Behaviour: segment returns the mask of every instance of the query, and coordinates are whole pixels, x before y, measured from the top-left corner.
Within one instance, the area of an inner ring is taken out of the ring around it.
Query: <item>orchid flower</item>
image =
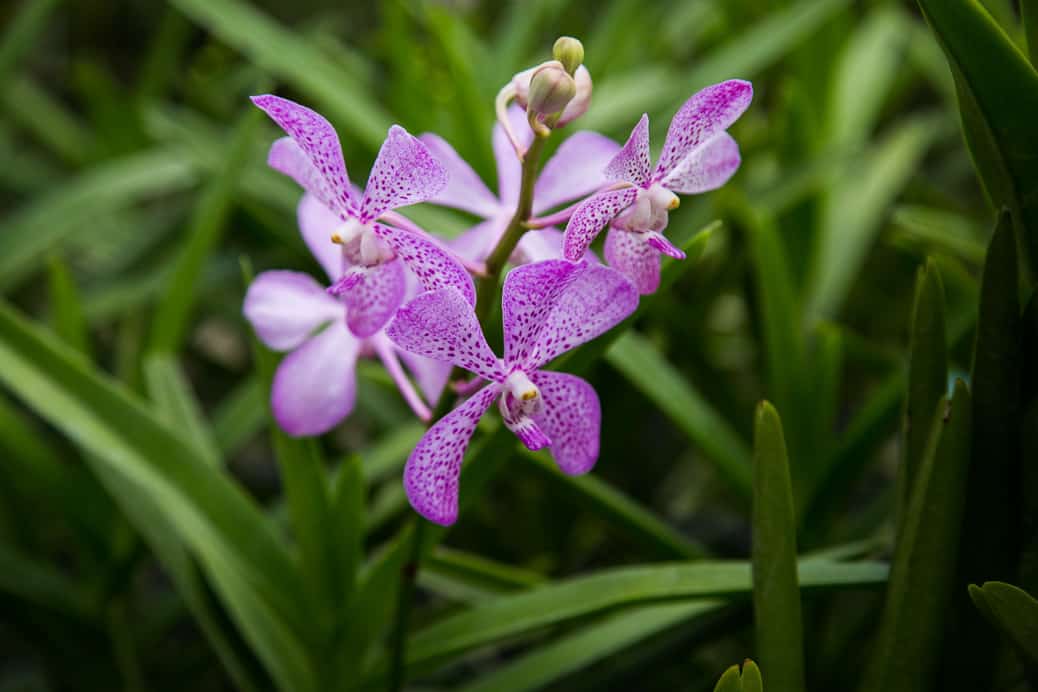
[[[386,332],[401,349],[462,367],[490,382],[430,428],[409,457],[403,474],[406,493],[415,510],[431,521],[448,526],[456,520],[458,509],[458,483],[463,454],[480,419],[496,399],[506,426],[531,450],[548,447],[562,471],[573,475],[588,472],[598,458],[601,412],[597,394],[588,382],[573,375],[542,370],[543,366],[563,353],[607,331],[636,310],[638,295],[633,286],[618,271],[585,261],[548,260],[516,267],[506,276],[502,294],[504,360],[497,358],[489,347],[473,309],[459,292],[451,288],[423,293],[399,310]]]
[[[499,193],[494,195],[476,173],[444,139],[429,132],[419,138],[448,171],[449,180],[446,186],[428,201],[469,212],[485,220],[458,237],[450,246],[469,260],[484,260],[496,245],[516,210],[521,183],[521,165],[502,127],[497,123],[493,129],[492,144],[497,166]],[[565,140],[544,167],[534,189],[533,212],[539,214],[587,195],[607,183],[602,171],[619,149],[615,142],[594,132],[580,130]],[[562,233],[553,227],[523,234],[512,259],[519,263],[561,258]],[[521,108],[514,106],[507,111],[513,128],[525,149],[534,137]]]
[[[280,427],[292,436],[320,435],[331,429],[351,412],[356,401],[356,358],[371,355],[379,357],[407,402],[420,418],[428,420],[431,415],[428,407],[414,388],[401,366],[401,358],[406,362],[428,402],[436,399],[446,382],[449,369],[441,363],[399,350],[388,338],[382,329],[366,337],[358,337],[347,325],[349,309],[343,297],[333,297],[307,273],[273,270],[261,273],[250,285],[244,303],[244,313],[261,341],[274,350],[290,352],[276,370],[272,385],[271,404],[274,417]],[[305,242],[333,282],[341,272],[341,250],[328,241],[328,230],[341,224],[340,219],[313,196],[305,195],[297,210]]]
[[[679,205],[677,194],[696,194],[716,189],[728,181],[740,165],[739,146],[726,131],[748,107],[752,98],[752,84],[739,80],[731,80],[700,90],[682,106],[671,121],[662,152],[654,170],[650,166],[648,116],[644,113],[624,146],[605,168],[605,178],[627,186],[602,192],[587,199],[573,213],[565,230],[564,253],[569,260],[579,260],[604,226],[611,224],[604,250],[608,263],[628,276],[642,294],[653,293],[659,286],[660,252],[681,260],[685,254],[662,235],[669,218],[668,212]]]
[[[268,159],[269,166],[289,176],[338,217],[340,223],[324,241],[341,245],[339,264],[328,292],[342,297],[346,307],[346,324],[354,335],[361,338],[373,336],[390,320],[405,298],[406,286],[405,266],[413,272],[422,288],[430,291],[451,285],[474,305],[475,293],[472,279],[457,259],[415,228],[400,229],[377,220],[396,208],[424,201],[439,193],[447,184],[447,173],[422,143],[399,126],[392,125],[373,166],[363,195],[358,196],[348,177],[338,137],[328,121],[310,109],[277,96],[265,95],[252,98],[289,136],[273,142]]]

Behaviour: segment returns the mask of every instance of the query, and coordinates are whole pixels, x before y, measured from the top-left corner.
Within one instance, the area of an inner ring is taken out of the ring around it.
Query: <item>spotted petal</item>
[[[438,135],[427,133],[418,138],[426,146],[431,154],[445,169],[448,175],[447,185],[438,193],[428,200],[433,203],[467,211],[484,218],[488,218],[498,213],[501,208],[497,199],[467,162],[461,157],[451,145]]]
[[[607,262],[627,277],[634,285],[640,294],[645,295],[654,293],[660,284],[660,253],[648,244],[640,234],[615,228],[611,228],[606,238],[604,252]]]
[[[538,371],[531,378],[538,388],[543,398],[543,409],[533,417],[540,428],[551,440],[550,450],[556,462],[565,473],[573,475],[586,473],[593,467],[599,455],[601,412],[599,400],[593,387],[582,378],[565,373]]]
[[[293,349],[305,341],[316,328],[329,321],[341,321],[343,317],[343,306],[333,298],[308,274],[290,271],[266,271],[256,277],[250,285],[245,298],[243,311],[261,341],[272,349],[283,351]]]
[[[651,169],[651,158],[649,144],[649,123],[647,114],[643,114],[639,121],[633,129],[625,145],[607,165],[604,170],[604,177],[610,181],[626,181],[641,186],[648,182]]]
[[[581,259],[596,236],[612,219],[634,202],[637,196],[637,188],[627,188],[594,195],[587,199],[575,210],[566,227],[563,248],[565,257],[573,262]]]
[[[283,360],[277,369],[272,383],[271,396],[273,415],[279,426],[289,434],[295,436],[319,435],[331,429],[350,413],[354,407],[356,390],[355,364],[361,342],[349,332],[340,320],[307,341]]]
[[[360,219],[367,222],[375,219],[388,210],[428,200],[443,190],[448,181],[447,171],[432,155],[423,143],[398,125],[392,125],[373,166],[360,205]]]
[[[501,380],[504,376],[502,365],[487,343],[472,307],[462,295],[452,288],[445,288],[421,294],[401,308],[387,329],[388,336],[401,348],[413,353],[456,365],[477,374],[488,380]]]
[[[344,220],[350,216],[355,203],[337,134],[329,122],[316,112],[292,101],[272,95],[252,96],[252,102],[269,115],[292,139],[278,139],[271,147],[268,162],[271,167],[291,177],[305,189],[313,194]]]
[[[585,266],[557,259],[523,265],[512,270],[506,275],[502,292],[502,317],[504,336],[504,361],[508,367],[527,363],[551,314],[558,302],[562,291],[584,270]]]
[[[471,305],[475,305],[475,288],[471,277],[457,259],[438,245],[418,234],[377,223],[373,227],[376,234],[392,248],[397,257],[402,260],[417,278],[423,290],[428,291],[449,287],[458,291]]]
[[[682,160],[699,146],[731,126],[749,106],[753,95],[752,84],[741,80],[729,80],[703,89],[691,97],[677,112],[671,122],[661,155],[653,176],[653,180],[661,180],[678,167]]]
[[[464,453],[480,419],[498,395],[500,385],[495,383],[485,387],[445,416],[428,430],[409,457],[404,470],[404,485],[407,496],[413,508],[428,520],[441,525],[450,525],[457,521],[460,471]]]
[[[356,336],[363,338],[371,336],[384,327],[393,316],[402,303],[405,295],[406,285],[403,264],[398,258],[387,262],[369,267],[351,266],[346,273],[356,272],[356,279],[349,288],[341,294],[347,309],[347,325]]]
[[[562,142],[558,149],[541,171],[535,186],[533,211],[538,214],[583,197],[604,186],[608,182],[602,171],[619,150],[618,145],[610,139],[595,132],[581,131],[574,134]]]
[[[690,153],[662,181],[663,186],[679,194],[694,194],[714,190],[724,185],[736,172],[741,161],[738,143],[726,132],[720,132],[711,139],[705,142]]]
[[[529,355],[522,368],[528,372],[544,365],[563,353],[604,333],[633,313],[638,303],[638,294],[633,285],[619,272],[606,266],[582,262],[567,285],[560,290]]]

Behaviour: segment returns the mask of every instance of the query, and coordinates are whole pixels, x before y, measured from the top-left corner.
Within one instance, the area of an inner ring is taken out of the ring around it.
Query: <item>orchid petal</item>
[[[387,335],[402,349],[444,362],[449,362],[479,375],[488,380],[499,380],[505,377],[501,363],[491,350],[485,339],[471,304],[454,288],[444,288],[422,294],[399,309],[396,316],[387,329]]]
[[[545,320],[530,354],[522,366],[526,372],[538,368],[564,353],[601,335],[632,314],[638,305],[638,294],[633,285],[620,272],[605,266],[581,262],[571,281],[562,288]]]
[[[502,317],[504,336],[504,360],[508,367],[527,363],[549,318],[559,299],[562,292],[579,274],[585,266],[557,259],[523,265],[512,270],[506,275],[502,291]]]
[[[634,202],[637,196],[637,188],[626,188],[595,195],[587,199],[575,210],[566,227],[564,241],[564,252],[566,259],[579,262],[598,233],[616,216]]]
[[[648,182],[651,169],[651,158],[649,144],[649,123],[647,114],[643,114],[631,133],[628,140],[612,160],[607,163],[604,170],[604,177],[610,181],[624,181],[643,186]]]
[[[421,515],[430,521],[441,525],[451,525],[457,520],[460,470],[464,453],[481,418],[498,395],[500,386],[496,382],[484,388],[441,419],[427,431],[410,455],[404,470],[404,485],[407,496],[413,508]]]
[[[355,365],[361,342],[350,333],[342,322],[336,321],[283,359],[276,371],[271,388],[271,401],[274,418],[283,430],[293,436],[319,435],[331,429],[352,411],[355,401],[356,388]]]
[[[495,124],[492,135],[492,144],[497,168],[500,205],[502,208],[513,209],[517,206],[521,181],[521,164],[512,145],[500,124]],[[522,146],[528,148],[534,136],[527,121],[525,112],[518,105],[512,105],[508,110],[508,117],[513,131]]]
[[[605,256],[609,264],[627,277],[634,285],[640,294],[645,295],[654,293],[660,284],[660,253],[641,238],[642,234],[611,228],[606,238],[604,249]]]
[[[528,450],[537,451],[552,444],[551,440],[542,430],[531,416],[522,411],[521,407],[511,394],[505,391],[499,402],[502,419],[506,427],[517,436]]]
[[[563,259],[563,233],[555,228],[545,228],[526,232],[519,241],[513,254],[513,259],[519,264],[533,263],[551,259]],[[586,254],[591,255],[590,251]]]
[[[488,257],[508,226],[510,217],[498,216],[482,222],[465,231],[449,242],[450,248],[460,256],[471,261],[483,261]]]
[[[669,174],[694,150],[700,145],[731,126],[749,106],[753,95],[752,84],[741,80],[730,80],[701,89],[681,107],[672,120],[653,178],[659,181]]]
[[[467,162],[461,157],[451,145],[438,135],[427,133],[420,136],[419,140],[425,145],[431,154],[447,170],[448,180],[446,187],[427,201],[437,204],[463,210],[484,218],[492,217],[500,211],[500,204],[497,199]]]
[[[261,341],[269,347],[280,351],[291,350],[305,341],[316,328],[329,321],[341,321],[343,317],[343,305],[333,298],[308,274],[290,271],[265,271],[255,278],[250,285],[245,298],[243,311]]]
[[[540,391],[543,401],[542,410],[533,416],[538,425],[551,440],[550,452],[563,472],[572,475],[584,474],[596,464],[599,453],[601,418],[601,409],[598,396],[593,387],[582,378],[566,373],[538,371],[531,378]]]
[[[381,147],[371,171],[359,209],[360,219],[364,222],[372,221],[388,210],[428,200],[442,191],[447,184],[448,178],[446,170],[432,155],[423,143],[398,125],[393,125]]]
[[[442,393],[448,381],[452,365],[397,348],[401,359],[412,374],[419,389],[427,401],[436,402]]]
[[[727,132],[721,132],[690,152],[661,182],[663,186],[678,194],[694,194],[714,190],[724,185],[737,171],[741,162],[738,144]]]
[[[645,231],[644,236],[645,242],[657,251],[678,260],[684,260],[686,257],[686,253],[672,243],[664,236],[660,233],[655,231]]]
[[[348,272],[357,272],[358,280],[347,290],[342,293],[342,298],[346,306],[346,322],[351,331],[357,336],[363,338],[371,336],[384,327],[397,311],[404,299],[406,287],[404,265],[397,259],[369,267],[352,266]]]
[[[594,132],[582,131],[574,134],[562,142],[558,149],[541,171],[535,186],[533,212],[537,214],[588,195],[608,183],[603,170],[620,149],[613,140]]]
[[[422,289],[429,291],[447,287],[457,290],[471,305],[475,305],[475,287],[470,275],[456,258],[433,242],[415,233],[376,223],[373,227],[375,234],[392,248],[397,257],[404,262],[417,278]]]
[[[343,221],[312,193],[307,193],[301,199],[297,209],[298,224],[304,241],[316,260],[322,267],[331,281],[335,281],[342,275],[344,268],[344,261],[341,247],[331,242],[331,236]]]
[[[338,137],[333,127],[324,117],[312,110],[289,100],[272,95],[252,96],[252,102],[269,115],[292,139],[278,139],[271,147],[268,162],[271,167],[291,177],[305,189],[315,195],[344,220],[351,215],[355,202],[350,190],[350,184]]]

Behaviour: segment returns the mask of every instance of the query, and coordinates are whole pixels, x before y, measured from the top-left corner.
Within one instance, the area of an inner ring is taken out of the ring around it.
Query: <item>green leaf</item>
[[[199,458],[215,469],[219,469],[222,464],[221,454],[214,441],[206,423],[199,404],[192,391],[190,383],[173,357],[165,354],[156,354],[146,358],[143,367],[148,393],[164,421],[171,427],[182,431],[194,446]]]
[[[230,456],[255,435],[268,423],[267,404],[264,398],[265,389],[258,377],[247,377],[219,402],[212,415],[212,435],[215,443],[224,455]]]
[[[285,81],[312,97],[330,120],[337,123],[373,151],[379,147],[392,120],[369,95],[370,91],[315,45],[297,33],[285,28],[253,6],[237,0],[174,0],[173,4],[191,18],[243,53],[264,70]]]
[[[904,416],[904,451],[899,475],[900,491],[899,499],[902,514],[908,508],[918,468],[922,465],[932,433],[934,415],[943,415],[943,411],[938,411],[937,405],[947,390],[948,373],[945,318],[944,313],[944,289],[936,262],[929,260],[917,273],[915,301],[910,333],[907,393]]]
[[[613,343],[606,355],[607,361],[647,397],[700,447],[708,459],[713,462],[719,474],[743,499],[748,499],[751,493],[750,453],[743,441],[727,422],[644,337],[632,331],[627,331]]]
[[[49,289],[51,305],[51,317],[55,331],[63,340],[90,360],[91,353],[89,327],[83,309],[81,298],[74,279],[67,265],[59,255],[55,254],[49,258],[48,267]]]
[[[504,596],[484,605],[474,607],[429,626],[415,634],[409,647],[409,665],[419,667],[503,639],[573,619],[613,609],[663,600],[715,599],[745,599],[751,593],[751,571],[749,563],[732,561],[665,564],[607,569],[588,576],[572,578],[544,585],[516,595]],[[800,564],[800,584],[803,589],[879,586],[886,579],[886,567],[878,562],[838,563],[816,560]]]
[[[1033,126],[1038,118],[1038,74],[985,9],[975,0],[918,0],[919,5],[945,53],[954,74],[965,138],[988,198],[994,207],[1008,206],[1012,212],[1020,244],[1029,260],[1031,271],[1038,270],[1038,130]]]
[[[100,616],[99,605],[94,595],[88,591],[80,581],[72,579],[51,565],[38,563],[27,556],[20,555],[8,546],[0,543],[0,592],[32,604],[36,607],[71,617],[76,620],[89,622]]]
[[[965,384],[959,380],[951,401],[942,397],[935,406],[936,415],[931,418],[929,438],[916,472],[907,509],[901,521],[879,630],[862,688],[863,692],[891,691],[920,692],[933,688],[945,621],[953,592],[960,587],[955,577],[955,567],[960,538],[964,499],[967,488],[971,444],[972,402]]]
[[[1025,35],[1025,40],[1032,66],[1038,66],[1038,4],[1033,0],[1020,0],[1020,8],[1021,22],[1023,26]]]
[[[725,671],[714,688],[714,692],[764,692],[760,670],[752,660],[746,659],[743,664],[741,672],[739,665],[733,665]]]
[[[9,73],[23,54],[33,47],[40,33],[46,28],[48,18],[59,4],[61,0],[22,0],[19,9],[13,18],[9,18],[7,27],[0,39],[0,83],[7,84]]]
[[[899,231],[918,246],[922,246],[924,252],[936,252],[954,257],[958,257],[972,265],[980,266],[983,262],[986,247],[979,241],[980,233],[975,223],[958,214],[946,210],[916,205],[901,205],[894,210],[892,222]]]
[[[753,596],[757,655],[768,672],[770,690],[777,692],[798,692],[804,690],[804,663],[803,632],[800,603],[800,590],[797,580],[796,522],[788,462],[781,420],[770,403],[763,401],[758,405],[755,418],[752,528]]]
[[[330,487],[331,496],[328,514],[329,524],[327,530],[331,537],[333,554],[338,557],[341,582],[338,586],[345,598],[352,594],[363,557],[365,526],[365,500],[366,490],[364,470],[358,457],[352,456],[342,462]]]
[[[972,583],[969,588],[970,597],[984,616],[1013,642],[1017,649],[1029,659],[1031,665],[1038,665],[1038,600],[1023,590],[1011,584],[994,581],[989,581],[978,587]]]
[[[736,664],[728,668],[723,674],[714,688],[714,692],[742,692],[743,688],[739,666]]]

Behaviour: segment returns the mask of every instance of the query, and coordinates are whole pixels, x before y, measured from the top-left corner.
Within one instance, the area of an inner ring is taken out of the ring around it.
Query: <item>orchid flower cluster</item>
[[[416,512],[445,526],[457,520],[459,478],[463,455],[480,420],[496,400],[504,424],[531,450],[548,448],[563,473],[582,474],[598,459],[601,409],[595,389],[580,377],[544,369],[556,357],[608,331],[635,311],[640,297],[659,288],[661,254],[682,260],[683,252],[664,237],[669,211],[679,206],[679,195],[702,193],[724,185],[741,164],[738,146],[727,130],[751,103],[752,86],[736,79],[705,88],[691,97],[673,118],[656,167],[651,166],[647,115],[643,115],[622,147],[600,134],[581,130],[566,139],[536,175],[543,141],[588,110],[592,86],[579,41],[565,36],[555,43],[554,59],[517,74],[498,94],[492,145],[497,165],[498,191],[495,195],[447,141],[431,133],[416,138],[398,125],[391,126],[362,191],[350,182],[336,131],[319,113],[273,94],[252,98],[287,135],[272,144],[268,164],[304,188],[297,215],[301,236],[329,278],[325,288],[307,273],[271,270],[256,276],[245,297],[244,312],[259,338],[272,349],[289,352],[275,372],[270,402],[277,425],[293,436],[322,435],[350,414],[355,403],[357,357],[377,356],[416,415],[432,425],[410,455],[403,474],[406,493]],[[453,240],[438,238],[396,210],[423,201],[475,214],[481,221]],[[505,353],[501,359],[490,348],[482,331],[498,295],[498,277],[507,262],[515,266],[504,277],[500,300]],[[603,265],[589,246],[607,226]],[[464,400],[435,422],[434,411],[457,397]],[[462,382],[462,370],[475,376]]]

